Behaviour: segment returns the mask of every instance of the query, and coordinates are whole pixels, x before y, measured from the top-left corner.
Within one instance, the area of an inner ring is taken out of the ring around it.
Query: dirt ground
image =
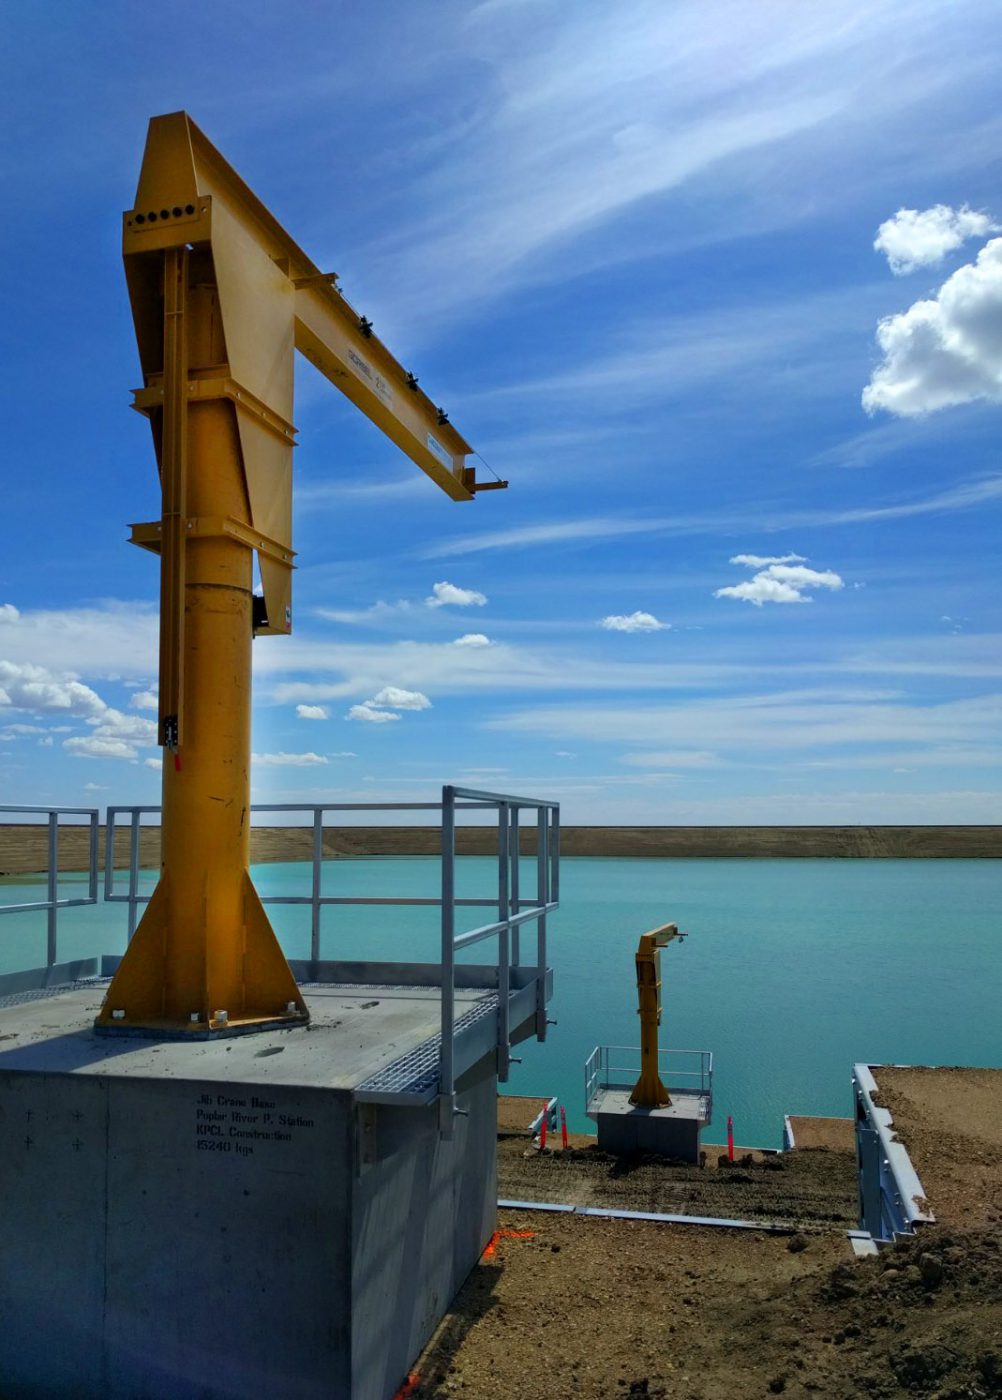
[[[1002,1222],[1002,1069],[880,1067],[873,1070],[878,1086],[877,1101],[891,1111],[897,1136],[905,1143],[937,1219],[949,1224],[999,1227]]]
[[[781,1154],[736,1151],[732,1167],[718,1148],[708,1152],[704,1168],[650,1156],[624,1161],[598,1150],[593,1139],[573,1136],[566,1152],[559,1149],[540,1154],[525,1136],[498,1136],[498,1193],[500,1199],[561,1203],[778,1223],[806,1231],[856,1228],[855,1160],[853,1154],[820,1149]]]
[[[955,1071],[951,1088],[935,1089],[880,1072],[878,1082],[901,1111],[900,1130],[941,1221],[913,1239],[861,1260],[853,1255],[840,1222],[783,1235],[507,1210],[499,1212],[499,1231],[400,1393],[412,1400],[459,1396],[528,1400],[558,1397],[676,1397],[680,1400],[744,1400],[777,1394],[833,1400],[922,1396],[932,1400],[983,1400],[1002,1395],[1002,1249],[998,1194],[983,1197],[982,1163],[966,1153],[991,1152],[1002,1122],[1002,1070],[979,1084],[980,1071]],[[574,1181],[571,1157],[562,1167],[537,1155],[539,1182]],[[955,1144],[946,1148],[934,1102],[941,1101],[944,1117],[958,1116]],[[958,1108],[958,1093],[968,1093],[983,1119],[966,1120]],[[513,1138],[500,1138],[499,1162],[514,1154]]]

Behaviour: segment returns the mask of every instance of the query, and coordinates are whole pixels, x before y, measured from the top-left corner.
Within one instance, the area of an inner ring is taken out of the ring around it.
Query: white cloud
[[[356,758],[357,754],[353,751],[339,751],[328,754],[328,758]]]
[[[328,711],[323,705],[305,704],[298,704],[296,707],[296,714],[299,719],[316,721],[317,720],[326,720],[329,716]]]
[[[64,747],[71,753],[78,756],[97,758],[110,758],[130,760],[137,758],[137,751],[134,745],[124,739],[94,734],[90,736],[70,738],[64,741]]]
[[[106,707],[100,715],[89,718],[86,722],[92,726],[96,737],[123,739],[145,746],[155,745],[157,741],[157,725],[152,721],[139,716],[129,715],[112,707]]]
[[[431,708],[431,703],[427,696],[418,691],[413,691],[394,686],[384,686],[372,699],[363,703],[376,708],[384,708],[400,710],[417,711]]]
[[[359,720],[378,724],[400,720],[400,715],[390,710],[373,708],[368,701],[351,707],[346,716],[347,720]]]
[[[488,602],[487,597],[479,591],[462,588],[445,581],[434,583],[432,594],[425,600],[428,607],[453,606],[483,606]]]
[[[747,601],[759,607],[768,602],[780,604],[791,604],[808,603],[812,601],[790,585],[770,578],[765,572],[748,581],[715,590],[713,597],[728,597],[743,601]]]
[[[86,718],[93,731],[89,736],[74,736],[63,741],[63,747],[69,752],[78,756],[115,758],[133,760],[138,756],[137,747],[154,746],[157,741],[157,727],[155,723],[139,716],[129,715],[102,703],[100,712]]]
[[[162,771],[163,763],[162,758],[148,758],[143,761],[145,767],[158,771]]]
[[[904,208],[880,225],[873,245],[875,250],[886,254],[891,271],[896,275],[905,275],[921,267],[938,265],[948,253],[960,247],[967,239],[986,236],[999,229],[987,215],[964,206],[959,209],[939,204],[922,211]]]
[[[8,603],[0,604],[0,624],[17,622],[20,617],[20,611],[13,605]]]
[[[312,752],[294,753],[279,752],[275,753],[252,754],[252,764],[259,766],[279,766],[302,767],[320,765],[326,765],[328,760],[325,756]]]
[[[905,312],[882,319],[877,327],[877,340],[884,357],[863,392],[862,405],[869,414],[882,409],[899,416],[913,416],[980,399],[1002,401],[1002,238],[993,239],[979,252],[977,260],[958,269],[943,284],[934,298],[917,301]]]
[[[106,785],[99,784],[92,782],[88,782],[83,785],[83,791],[92,792],[105,791],[109,790]]]
[[[772,565],[777,565],[791,563],[804,563],[806,557],[791,553],[778,556],[761,556],[753,554],[738,554],[731,557],[729,563],[737,565],[745,565],[757,569]]]
[[[61,712],[87,716],[101,715],[106,709],[105,703],[91,688],[72,677],[58,676],[43,666],[0,660],[0,687],[7,696],[7,704],[32,713]]]
[[[14,618],[8,610],[2,632],[4,656],[8,662],[50,667],[53,658],[58,657],[61,676],[84,674],[93,677],[139,677],[145,685],[157,666],[157,623],[155,606],[146,603],[109,601],[98,607],[57,610],[33,609],[22,611]]]
[[[491,641],[485,634],[479,633],[467,633],[457,638],[453,641],[452,645],[456,647],[479,648],[488,647],[492,645]]]
[[[651,613],[644,611],[636,611],[628,615],[609,615],[601,620],[600,625],[604,629],[628,633],[649,632],[660,630],[668,630],[671,625],[660,621]]]
[[[805,591],[821,588],[836,591],[844,587],[844,580],[831,570],[821,571],[805,567],[802,563],[788,564],[778,560],[757,571],[751,580],[715,590],[714,597],[727,597],[749,602],[758,608],[768,602],[783,604],[809,603],[814,600]],[[729,561],[757,567],[759,555],[736,555]],[[801,559],[803,556],[787,555],[788,559]]]
[[[797,588],[823,588],[836,591],[844,587],[844,582],[838,574],[830,570],[821,571],[798,565],[773,564],[765,571],[771,577]]]
[[[155,689],[138,690],[131,696],[130,701],[131,706],[138,709],[155,710],[159,708],[158,694]]]

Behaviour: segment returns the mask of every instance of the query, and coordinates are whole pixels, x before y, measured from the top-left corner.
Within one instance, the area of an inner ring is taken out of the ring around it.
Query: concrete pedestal
[[[673,1092],[671,1106],[656,1109],[640,1108],[630,1103],[630,1090],[608,1089],[600,1092],[589,1111],[597,1123],[597,1145],[601,1150],[617,1155],[628,1155],[645,1152],[654,1153],[684,1161],[697,1162],[699,1157],[701,1129],[707,1120],[705,1102],[702,1096]]]
[[[440,1139],[436,1106],[395,1107],[359,1101],[354,1089],[434,1033],[439,1000],[428,988],[307,991],[312,1026],[192,1045],[99,1037],[90,1029],[102,992],[79,991],[5,1010],[0,1028],[0,1392],[6,1400],[72,1395],[77,1400],[233,1400],[270,1395],[287,1400],[384,1400],[393,1394],[476,1261],[496,1225],[494,1057],[471,1068],[461,1084],[454,1139]],[[457,1003],[474,1002],[484,993],[457,991]]]

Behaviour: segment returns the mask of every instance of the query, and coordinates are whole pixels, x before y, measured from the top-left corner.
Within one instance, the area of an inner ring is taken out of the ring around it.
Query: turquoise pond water
[[[692,934],[663,953],[664,1002],[662,1046],[713,1050],[715,1115],[705,1140],[721,1142],[731,1112],[738,1142],[779,1145],[783,1113],[850,1114],[849,1072],[853,1061],[1002,1066],[1002,860],[640,860],[565,858],[561,873],[561,910],[550,919],[549,960],[555,971],[555,994],[549,1013],[559,1021],[546,1045],[524,1042],[509,1087],[513,1093],[556,1095],[565,1103],[571,1128],[588,1129],[583,1110],[583,1063],[596,1043],[635,1045],[638,1039],[633,957],[639,932],[672,919]],[[438,910],[333,907],[324,911],[322,956],[437,960]],[[437,895],[438,861],[424,858],[331,861],[324,868],[325,895]],[[60,912],[59,960],[122,951],[125,939],[125,906],[98,906]],[[45,918],[38,914],[0,916],[0,971],[44,964]],[[261,895],[309,893],[308,864],[261,865],[252,872]],[[269,911],[289,956],[309,955],[309,909],[271,905]],[[458,861],[458,894],[489,897],[496,889],[496,864],[485,857]],[[0,905],[35,898],[31,884],[0,881]],[[61,895],[83,893],[78,877],[61,877]],[[489,918],[489,911],[461,910],[468,928]],[[492,942],[469,949],[467,961],[486,961]],[[535,948],[531,930],[523,944]]]

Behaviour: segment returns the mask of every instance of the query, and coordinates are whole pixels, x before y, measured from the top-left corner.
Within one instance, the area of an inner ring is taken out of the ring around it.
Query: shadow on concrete
[[[152,1042],[156,1048],[168,1042],[157,1042],[150,1039],[102,1037],[88,1028],[39,1038],[33,1034],[23,1037],[3,1037],[5,1043],[0,1050],[0,1071],[13,1070],[43,1071],[49,1073],[70,1073],[84,1070],[123,1055],[149,1049]]]
[[[448,1387],[450,1371],[456,1355],[472,1328],[497,1305],[495,1293],[502,1271],[501,1264],[492,1261],[478,1263],[455,1298],[424,1356],[418,1362],[409,1382],[397,1393],[409,1400],[436,1400],[454,1394]]]

